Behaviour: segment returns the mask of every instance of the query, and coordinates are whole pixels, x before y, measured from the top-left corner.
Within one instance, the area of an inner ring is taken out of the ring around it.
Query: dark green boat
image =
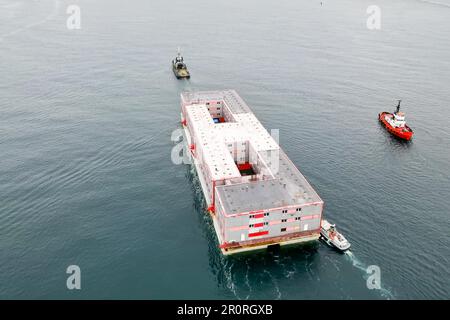
[[[173,71],[178,80],[179,79],[185,78],[188,79],[190,78],[190,74],[187,68],[183,58],[180,53],[179,51],[178,54],[176,58],[172,61],[172,65]]]

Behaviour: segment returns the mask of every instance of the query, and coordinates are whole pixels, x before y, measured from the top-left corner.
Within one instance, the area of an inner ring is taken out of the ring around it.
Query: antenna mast
[[[402,100],[398,99],[397,102],[398,100],[398,104],[396,108],[397,108],[396,111],[397,114],[400,110],[400,105]]]

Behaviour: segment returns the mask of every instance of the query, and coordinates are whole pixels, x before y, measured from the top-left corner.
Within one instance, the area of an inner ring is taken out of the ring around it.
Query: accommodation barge
[[[324,203],[317,193],[280,147],[275,139],[263,126],[240,96],[233,90],[201,92],[185,92],[181,94],[181,120],[188,152],[194,165],[211,215],[221,251],[226,255],[246,251],[262,249],[272,246],[285,245],[314,241],[319,238]]]

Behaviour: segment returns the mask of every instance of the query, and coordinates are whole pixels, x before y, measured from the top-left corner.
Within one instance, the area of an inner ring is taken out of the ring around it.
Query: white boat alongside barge
[[[344,252],[349,249],[351,245],[343,235],[337,231],[335,224],[332,224],[328,222],[328,221],[324,219],[321,224],[321,235],[326,242],[331,246],[335,247],[337,249],[342,252]]]
[[[323,201],[300,172],[258,120],[244,101],[233,89],[224,91],[186,92],[181,94],[181,120],[184,130],[186,143],[201,184],[222,253],[226,255],[246,251],[262,249],[275,245],[287,245],[315,241],[320,237]]]

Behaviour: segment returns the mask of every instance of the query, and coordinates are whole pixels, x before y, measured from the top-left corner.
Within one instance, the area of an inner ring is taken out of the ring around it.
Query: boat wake
[[[345,253],[346,258],[352,263],[352,265],[363,272],[364,272],[364,278],[367,279],[369,275],[367,274],[367,270],[369,266],[360,261],[349,249]],[[379,291],[381,296],[386,299],[389,300],[395,299],[395,298],[392,292],[388,289],[382,286],[381,287],[378,291]]]
[[[436,1],[426,0],[417,0],[423,3],[425,3],[438,6],[450,8],[450,4],[445,3]]]
[[[30,23],[24,26],[14,30],[2,35],[0,35],[0,42],[1,42],[6,38],[10,37],[24,31],[38,26],[44,24],[53,19],[56,17],[59,11],[60,5],[60,0],[53,0],[53,5],[52,10],[46,17],[39,21]],[[11,7],[14,9],[15,5],[14,7]]]

